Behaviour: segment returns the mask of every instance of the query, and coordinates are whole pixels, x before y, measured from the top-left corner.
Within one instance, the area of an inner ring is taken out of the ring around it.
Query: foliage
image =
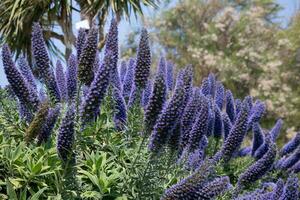
[[[166,53],[168,58],[176,61],[177,67],[181,67],[191,63],[194,67],[197,84],[210,72],[214,72],[223,81],[225,86],[231,89],[238,98],[250,93],[254,97],[260,98],[266,100],[268,115],[268,123],[274,119],[270,116],[280,116],[286,118],[286,127],[294,125],[299,118],[299,113],[295,111],[299,108],[299,89],[296,83],[299,81],[299,68],[295,67],[299,61],[296,56],[296,51],[299,46],[297,30],[298,32],[298,28],[296,17],[293,24],[287,30],[283,30],[277,25],[272,22],[280,7],[273,0],[241,1],[205,1],[190,0],[186,1],[180,1],[176,4],[158,14],[158,17],[151,21],[155,27],[154,35],[159,44]]]

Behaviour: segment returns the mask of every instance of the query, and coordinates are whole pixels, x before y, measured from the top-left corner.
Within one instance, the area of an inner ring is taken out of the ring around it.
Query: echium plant
[[[91,85],[92,82],[94,78],[94,73],[93,66],[96,56],[97,51],[98,33],[97,29],[93,26],[89,31],[88,35],[86,36],[86,40],[82,49],[82,51],[79,58],[78,69],[78,78],[82,85],[87,85],[87,86]]]
[[[36,69],[39,75],[40,79],[44,82],[52,97],[55,101],[59,102],[61,98],[60,95],[58,87],[55,79],[54,72],[50,65],[50,61],[43,36],[41,27],[38,23],[34,23],[33,27],[32,28],[32,36],[31,41],[33,57],[35,62]]]
[[[12,56],[9,47],[5,44],[2,48],[2,59],[5,73],[8,81],[15,95],[17,96],[20,103],[25,108],[30,112],[34,112],[36,111],[39,104],[39,100],[37,95],[31,87],[30,85],[24,77],[19,71],[16,67],[12,59]]]

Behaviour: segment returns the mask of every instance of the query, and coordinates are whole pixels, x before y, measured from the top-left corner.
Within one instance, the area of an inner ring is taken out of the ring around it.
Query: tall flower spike
[[[187,164],[187,168],[192,170],[196,170],[202,163],[205,157],[205,148],[207,147],[208,141],[207,137],[205,136],[204,135],[201,139],[199,147],[199,149],[197,149],[189,155]]]
[[[137,56],[136,61],[135,74],[135,78],[134,80],[136,87],[140,89],[141,90],[145,88],[148,78],[150,74],[151,59],[151,55],[148,38],[148,33],[146,29],[143,29],[141,33],[140,43],[139,44]]]
[[[114,118],[113,118],[116,130],[120,131],[124,130],[125,126],[126,126],[127,116],[127,110],[125,101],[122,95],[120,90],[118,88],[114,88],[113,91],[113,97],[115,105]]]
[[[268,151],[269,147],[269,143],[271,143],[267,141],[271,140],[271,135],[268,133],[267,132],[264,143],[260,145],[260,146],[255,152],[254,156],[257,160],[258,159],[262,158],[264,154]]]
[[[149,103],[147,105],[145,109],[144,119],[144,123],[146,134],[150,133],[153,129],[154,125],[155,125],[158,118],[162,111],[164,105],[166,101],[166,94],[167,94],[165,81],[164,76],[158,74],[155,78],[154,84],[153,86],[153,90],[149,99]]]
[[[127,70],[127,64],[125,60],[123,60],[120,65],[119,71],[120,81],[123,85],[125,77]]]
[[[111,64],[111,58],[110,54],[107,54],[104,59],[104,63],[102,65],[99,69],[94,80],[89,88],[88,94],[80,106],[80,114],[82,126],[95,120],[97,116],[99,109],[100,106],[103,100],[107,90],[109,83]]]
[[[191,175],[186,178],[182,180],[178,183],[172,186],[164,192],[163,197],[162,195],[161,200],[183,200],[181,199],[189,200],[200,199],[201,195],[200,198],[197,194],[197,191],[205,185],[207,181],[207,178],[211,173],[213,169],[211,164],[210,162],[206,162],[201,165],[198,170]]]
[[[249,113],[248,106],[244,104],[243,105],[242,109],[235,122],[227,138],[222,147],[221,152],[221,158],[223,158],[224,162],[228,162],[234,154],[240,147],[243,141],[245,135],[247,131],[247,122]]]
[[[197,117],[198,109],[202,109],[200,107],[201,103],[201,99],[203,98],[205,98],[200,96],[200,89],[198,88],[194,88],[193,90],[193,94],[184,111],[183,114],[181,121],[181,125],[180,146],[181,150],[186,147],[189,141],[189,134],[192,128],[193,124]]]
[[[210,94],[212,92],[210,91],[211,87],[210,82],[208,78],[204,78],[202,82],[201,89],[201,93],[206,96]]]
[[[35,79],[31,69],[30,68],[30,67],[28,63],[24,57],[21,57],[18,61],[18,65],[21,72],[23,76],[27,81],[29,83],[32,90],[32,92],[37,93],[37,86],[35,82]]]
[[[79,61],[82,51],[84,47],[85,41],[86,43],[86,38],[87,34],[86,33],[86,29],[80,28],[78,32],[78,36],[76,42],[77,59],[77,61]]]
[[[253,135],[252,144],[252,148],[251,155],[254,156],[256,151],[264,142],[264,135],[262,130],[259,124],[260,123],[254,123],[252,129]]]
[[[58,154],[61,159],[65,164],[69,161],[75,159],[73,158],[74,154],[73,149],[74,139],[75,129],[74,131],[75,124],[74,119],[75,121],[75,109],[73,104],[71,105],[70,105],[66,114],[62,121],[61,125],[58,132],[57,143],[57,148]]]
[[[170,61],[168,61],[167,64],[167,81],[168,89],[170,92],[173,88],[173,84],[174,80],[173,82],[174,76],[174,64]]]
[[[43,82],[45,82],[46,86],[50,93],[52,98],[54,98],[55,101],[59,102],[60,100],[60,96],[59,91],[52,68],[50,68],[50,62],[42,32],[42,30],[39,24],[38,23],[34,23],[32,29],[32,36],[31,40],[32,50],[33,56],[38,73]]]
[[[188,147],[190,152],[193,152],[194,150],[199,148],[200,141],[202,137],[206,135],[208,126],[208,120],[209,108],[208,101],[206,98],[202,98],[201,103],[201,109],[197,117],[196,121],[195,121],[189,134],[189,140]]]
[[[288,171],[290,172],[299,173],[300,171],[300,161],[299,161],[290,168],[289,169]]]
[[[212,73],[210,73],[208,77],[208,79],[210,83],[209,86],[210,84],[210,94],[214,99],[215,95],[216,81],[216,78],[214,74]]]
[[[224,135],[224,141],[226,140],[229,134],[232,127],[232,125],[231,121],[226,112],[222,113],[222,118],[224,129],[224,133],[223,131]]]
[[[60,105],[58,104],[55,108],[49,109],[49,111],[45,122],[42,127],[41,131],[38,136],[37,139],[37,144],[39,145],[44,142],[46,143],[49,139],[51,135],[53,129],[58,118],[60,114]]]
[[[221,82],[217,82],[216,85],[215,103],[219,108],[221,110],[222,110],[225,100],[225,90],[223,84]]]
[[[165,78],[165,79],[167,78],[166,69],[167,71],[166,66],[166,59],[163,57],[161,57],[158,64],[157,68],[157,72],[158,74],[162,74]]]
[[[58,60],[56,64],[56,81],[59,88],[61,99],[65,101],[67,100],[67,89],[66,78],[65,73],[63,69],[62,63]]]
[[[281,166],[281,169],[287,169],[291,167],[297,163],[300,159],[300,146],[298,146],[296,150],[291,155],[285,159]]]
[[[151,95],[153,84],[151,79],[149,79],[147,83],[147,85],[144,91],[143,90],[142,101],[142,105],[145,109],[146,107],[149,102],[150,97]]]
[[[88,35],[87,36],[86,41],[83,47],[82,52],[79,59],[78,70],[78,78],[81,83],[89,86],[92,82],[94,78],[94,73],[93,68],[96,56],[97,50],[98,34],[98,30],[94,27],[92,27],[89,31]]]
[[[273,191],[272,190],[272,194],[271,198],[272,200],[276,200],[279,199],[282,194],[284,189],[284,185],[285,185],[283,180],[281,179],[280,178],[277,182],[275,187]]]
[[[284,187],[284,190],[279,200],[294,200],[299,199],[299,180],[296,175],[292,174],[291,174],[287,180],[287,181]]]
[[[163,110],[157,121],[151,136],[149,147],[150,150],[156,153],[160,151],[162,147],[166,144],[174,128],[174,127],[177,123],[178,118],[181,114],[183,104],[184,105],[186,97],[185,89],[182,77],[183,73],[184,72],[180,72],[178,76],[179,76],[176,83],[176,88],[174,93],[171,99],[168,104]]]
[[[25,137],[25,142],[28,143],[35,139],[41,131],[42,127],[46,120],[48,114],[49,108],[49,104],[48,102],[44,102],[44,103],[40,105],[39,109],[36,114],[29,126],[26,130]]]
[[[272,141],[268,141],[272,144],[269,144],[270,147],[265,155],[260,159],[247,168],[245,172],[244,172],[239,176],[238,183],[238,187],[243,187],[254,182],[259,179],[267,173],[272,167],[276,157],[276,146]]]
[[[234,99],[231,91],[230,90],[226,90],[226,112],[228,115],[232,123],[235,121],[235,108]]]
[[[112,61],[111,66],[111,82],[113,86],[119,88],[117,89],[121,89],[120,84],[119,74],[117,69],[119,53],[118,50],[118,25],[117,21],[113,18],[111,21],[110,27],[108,33],[106,37],[105,46],[105,54],[108,54],[106,53],[111,52]]]
[[[201,182],[197,184],[197,180],[189,180],[194,178],[190,176],[190,179],[185,179],[180,182],[180,183],[173,186],[165,192],[164,196],[160,199],[163,200],[181,200],[210,199],[214,199],[218,196],[223,194],[225,192],[231,188],[231,183],[230,185],[229,177],[225,176],[226,177],[217,178],[205,184]],[[195,184],[191,183],[195,182]]]
[[[272,129],[271,129],[270,133],[272,137],[272,139],[275,143],[275,141],[278,137],[280,133],[281,129],[283,125],[283,123],[282,119],[278,119],[276,123]]]
[[[236,111],[236,115],[238,115],[241,110],[242,106],[242,101],[239,99],[235,99],[235,105]]]
[[[31,122],[33,118],[33,114],[27,109],[25,105],[23,105],[19,100],[18,102],[18,106],[19,116],[20,118],[25,120],[28,124],[29,123]]]
[[[140,104],[139,98],[140,98],[138,90],[136,86],[134,85],[136,84],[133,84],[131,92],[129,97],[128,104],[127,103],[128,108],[131,108],[135,106],[139,106]]]
[[[38,99],[37,94],[33,92],[28,84],[28,83],[16,67],[12,59],[11,53],[9,47],[5,44],[2,48],[2,59],[5,73],[8,81],[14,93],[18,98],[21,104],[25,106],[29,111],[36,111],[37,108],[39,103]]]
[[[133,58],[131,58],[128,63],[127,70],[126,74],[124,78],[123,89],[123,96],[126,98],[128,98],[130,95],[132,89],[134,78],[135,61]]]
[[[214,137],[217,138],[221,138],[223,134],[223,128],[224,130],[223,125],[222,116],[221,116],[222,114],[220,108],[218,106],[214,105],[215,116],[214,125]]]
[[[248,121],[248,125],[249,129],[251,128],[253,123],[259,122],[262,117],[264,113],[266,108],[264,103],[258,100],[257,100],[255,104],[252,108],[251,110],[251,114]]]
[[[208,100],[209,104],[209,108],[208,123],[207,135],[208,137],[212,135],[214,133],[215,117],[215,113],[213,105],[213,103],[211,95],[207,95],[207,97],[209,101]]]
[[[286,144],[284,145],[280,151],[280,155],[283,156],[288,154],[292,152],[299,146],[300,146],[300,132],[299,132],[297,133],[296,133],[295,137]]]
[[[77,63],[76,58],[73,54],[69,56],[68,65],[66,76],[67,80],[67,86],[68,98],[71,102],[71,100],[75,100],[77,89]]]

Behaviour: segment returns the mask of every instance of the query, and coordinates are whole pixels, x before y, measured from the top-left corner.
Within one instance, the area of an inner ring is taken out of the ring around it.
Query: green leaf
[[[31,197],[30,200],[38,200],[41,198],[39,198],[43,192],[48,188],[46,187],[41,189]]]
[[[14,189],[12,184],[11,183],[8,179],[6,179],[7,191],[8,196],[10,200],[18,200],[17,195]]]

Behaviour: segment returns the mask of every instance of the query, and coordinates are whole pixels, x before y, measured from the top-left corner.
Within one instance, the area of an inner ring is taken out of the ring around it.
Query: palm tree
[[[72,25],[72,16],[73,12],[79,12],[81,19],[87,19],[92,26],[92,23],[97,23],[99,30],[99,48],[102,48],[104,43],[104,26],[106,19],[110,12],[114,13],[118,21],[123,17],[129,17],[132,13],[136,15],[143,15],[143,7],[149,6],[150,7],[156,8],[160,0],[88,0],[90,1],[82,0],[0,0],[0,44],[7,43],[11,46],[12,51],[16,53],[16,57],[22,54],[30,58],[31,53],[30,46],[31,28],[33,23],[39,21],[44,30],[44,35],[50,52],[56,55],[64,56],[68,58],[75,43],[75,37]],[[56,39],[62,42],[66,48],[65,52],[59,51],[55,46],[52,39]]]

